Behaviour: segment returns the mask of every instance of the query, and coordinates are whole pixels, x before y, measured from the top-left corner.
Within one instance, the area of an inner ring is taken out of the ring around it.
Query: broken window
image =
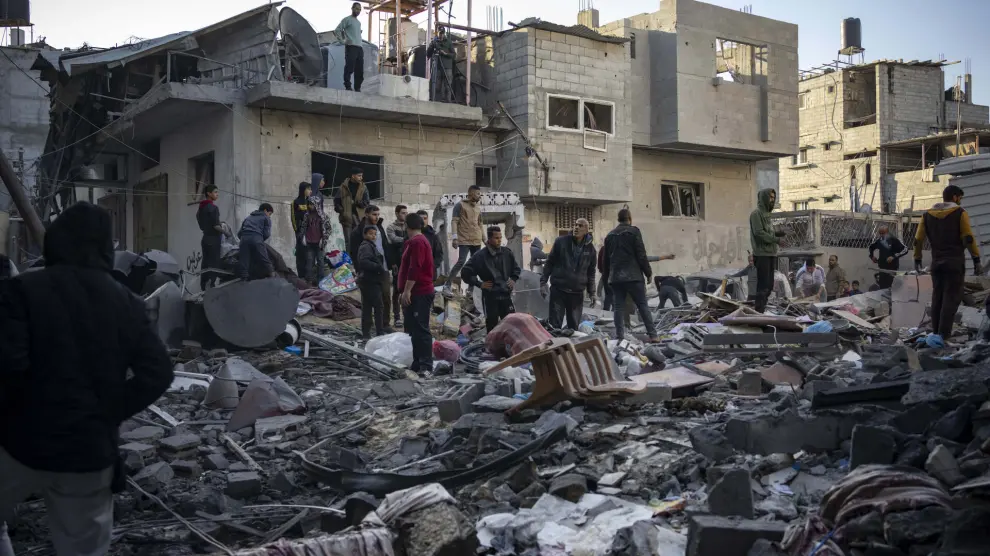
[[[793,211],[805,211],[809,209],[809,201],[801,201],[799,202],[793,202]]]
[[[791,157],[791,165],[795,166],[808,163],[808,148],[801,148],[798,153],[798,154]]]
[[[808,93],[800,93],[798,96],[799,109],[804,109],[808,107]]]
[[[605,103],[589,101],[584,101],[584,129],[598,131],[610,134],[614,132],[613,128],[614,116],[614,105],[610,103]]]
[[[548,95],[548,127],[553,128],[573,130],[580,130],[581,126],[580,99],[553,95]]]
[[[493,180],[494,167],[477,165],[475,170],[476,172],[475,184],[483,188],[491,188]]]
[[[206,186],[215,184],[215,173],[214,154],[211,150],[211,152],[195,157],[189,159],[189,174],[192,178],[189,192],[193,201],[197,201],[203,197],[204,190]]]
[[[871,163],[870,165],[869,163],[865,165],[865,184],[872,184],[872,170]]]
[[[725,81],[757,85],[763,85],[767,84],[768,64],[768,47],[764,45],[754,45],[720,38],[716,38],[715,44],[716,76],[721,78]]]
[[[698,218],[703,218],[702,184],[664,182],[661,186],[661,216],[668,216]]]

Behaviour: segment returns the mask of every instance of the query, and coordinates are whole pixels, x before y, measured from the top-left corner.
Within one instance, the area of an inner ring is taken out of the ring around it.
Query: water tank
[[[407,72],[411,75],[426,78],[426,66],[428,62],[426,55],[427,46],[423,45],[419,45],[412,49],[408,62],[408,67]]]
[[[858,52],[862,51],[862,37],[861,22],[859,18],[847,18],[842,21],[841,28],[841,52]]]
[[[0,0],[0,27],[11,27],[26,26],[30,25],[30,0]]]
[[[326,70],[327,88],[344,90],[345,45],[339,42],[326,45],[321,48],[323,54]],[[363,40],[364,56],[364,79],[367,80],[374,75],[378,75],[379,53],[378,46]]]

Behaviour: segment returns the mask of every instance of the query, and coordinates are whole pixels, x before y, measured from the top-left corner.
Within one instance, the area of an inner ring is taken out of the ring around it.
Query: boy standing
[[[358,273],[358,283],[361,293],[362,309],[361,324],[363,340],[369,340],[373,315],[376,335],[380,336],[386,333],[384,325],[384,303],[382,283],[387,277],[384,255],[380,252],[377,244],[378,228],[372,224],[366,224],[363,229],[363,239],[357,251],[357,258],[355,262]]]

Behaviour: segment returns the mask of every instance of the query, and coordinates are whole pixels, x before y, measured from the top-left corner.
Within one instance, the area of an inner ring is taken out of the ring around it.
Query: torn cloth
[[[346,296],[335,296],[329,292],[316,288],[312,288],[300,292],[301,301],[309,304],[312,308],[311,314],[321,318],[330,318],[334,320],[346,320],[360,317],[360,303]]]

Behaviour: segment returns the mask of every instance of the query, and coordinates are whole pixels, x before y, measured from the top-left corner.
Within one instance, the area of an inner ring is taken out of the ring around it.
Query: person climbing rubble
[[[931,317],[933,332],[926,339],[928,346],[941,347],[945,339],[951,336],[954,319],[962,299],[965,273],[965,250],[969,250],[972,260],[975,275],[980,276],[982,269],[979,248],[975,241],[968,214],[960,205],[965,192],[957,186],[951,185],[943,189],[943,201],[936,204],[924,214],[916,232],[914,247],[915,268],[918,272],[922,271],[923,248],[926,238],[931,246],[932,262],[930,266],[932,285]]]
[[[51,225],[44,240],[45,268],[0,282],[0,400],[0,476],[0,523],[10,522],[15,506],[34,494],[45,496],[52,542],[58,555],[105,555],[110,547],[113,524],[113,491],[122,491],[125,478],[118,453],[118,429],[122,423],[161,397],[173,380],[172,363],[164,346],[148,319],[146,305],[113,278],[112,218],[105,209],[81,201],[66,209]],[[0,532],[0,554],[14,554],[5,533]]]
[[[271,216],[274,212],[273,206],[268,203],[262,203],[257,210],[253,211],[242,223],[238,236],[240,241],[238,275],[241,280],[260,279],[276,276],[274,267],[268,254],[266,242],[271,237]]]

